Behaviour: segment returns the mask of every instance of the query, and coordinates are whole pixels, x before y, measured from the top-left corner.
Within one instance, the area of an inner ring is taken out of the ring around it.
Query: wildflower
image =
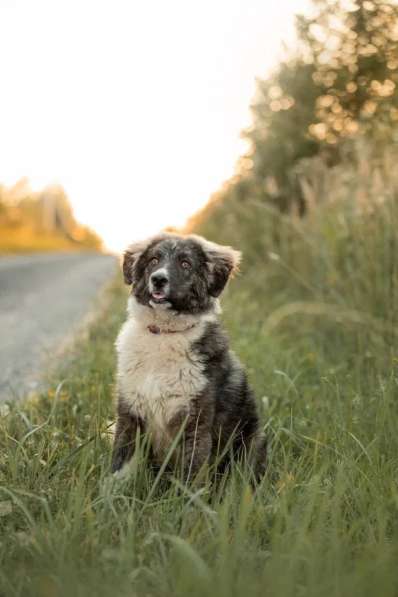
[[[0,417],[4,417],[4,418],[8,416],[10,412],[10,408],[8,404],[1,404],[0,407]]]

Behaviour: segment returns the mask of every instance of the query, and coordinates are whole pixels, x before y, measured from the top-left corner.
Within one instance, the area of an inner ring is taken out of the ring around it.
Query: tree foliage
[[[33,192],[27,179],[21,179],[12,187],[0,186],[0,252],[13,252],[33,250],[63,250],[87,248],[96,250],[100,250],[102,246],[102,241],[96,233],[86,226],[82,225],[75,219],[69,199],[64,189],[58,185],[51,185],[38,192]]]
[[[250,144],[250,150],[240,161],[237,176],[223,192],[223,196],[247,193],[255,197],[268,200],[283,212],[294,210],[301,214],[305,214],[306,206],[298,174],[301,160],[317,155],[329,166],[336,164],[347,151],[341,148],[351,139],[360,134],[370,137],[375,148],[398,139],[398,7],[395,2],[380,0],[314,0],[312,16],[297,16],[298,48],[294,55],[281,62],[275,71],[266,79],[257,81],[257,91],[252,107],[252,126],[243,134]]]
[[[382,0],[358,0],[349,2],[340,0],[316,0],[315,5],[317,10],[312,18],[298,17],[297,25],[300,39],[303,45],[303,51],[314,66],[313,81],[322,92],[317,101],[315,117],[310,133],[320,140],[333,144],[341,138],[357,132],[360,126],[368,132],[374,134],[381,129],[385,135],[391,133],[398,119],[398,96],[396,92],[398,81],[398,5]]]

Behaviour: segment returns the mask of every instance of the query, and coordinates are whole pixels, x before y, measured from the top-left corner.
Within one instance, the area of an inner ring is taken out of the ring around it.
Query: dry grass
[[[60,234],[53,234],[42,232],[38,233],[35,229],[29,226],[0,226],[0,254],[9,254],[34,252],[84,250],[85,246],[72,241]],[[90,247],[87,247],[88,250],[94,250]]]

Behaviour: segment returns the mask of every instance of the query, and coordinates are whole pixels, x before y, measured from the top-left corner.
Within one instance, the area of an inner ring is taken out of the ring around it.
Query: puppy
[[[146,433],[150,439],[150,458],[155,466],[160,466],[179,432],[181,436],[180,449],[175,452],[186,480],[195,476],[203,465],[217,461],[219,471],[225,470],[230,462],[231,454],[234,459],[247,455],[257,480],[264,472],[266,456],[265,440],[261,432],[255,399],[247,381],[246,375],[238,359],[229,349],[228,340],[218,320],[220,310],[218,298],[240,262],[240,253],[228,247],[217,245],[195,235],[185,236],[164,233],[148,240],[131,245],[124,254],[123,270],[125,282],[133,287],[128,302],[128,317],[117,338],[116,345],[118,355],[117,374],[117,419],[112,459],[112,471],[117,472],[133,455],[138,434]]]

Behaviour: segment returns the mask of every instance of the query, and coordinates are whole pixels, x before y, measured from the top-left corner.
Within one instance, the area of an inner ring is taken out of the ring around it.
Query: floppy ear
[[[209,273],[209,293],[214,297],[218,297],[223,290],[230,276],[237,272],[241,258],[241,253],[228,246],[223,246],[205,240],[204,247],[207,258],[207,265]]]
[[[134,268],[139,258],[150,244],[150,240],[149,240],[132,243],[125,251],[123,257],[123,268],[124,280],[126,284],[131,285],[133,282],[134,272]]]
[[[135,269],[139,259],[149,246],[167,237],[167,233],[161,233],[144,240],[138,241],[129,245],[125,251],[123,257],[123,268],[124,280],[126,284],[131,285],[134,280]]]

